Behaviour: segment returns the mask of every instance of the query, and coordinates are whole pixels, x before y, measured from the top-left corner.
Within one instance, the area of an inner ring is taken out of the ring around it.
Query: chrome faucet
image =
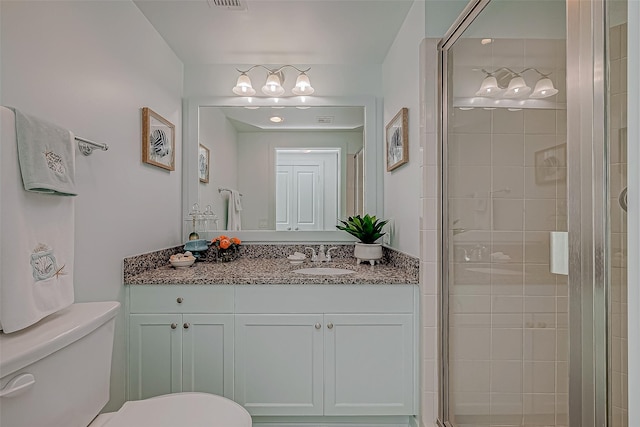
[[[327,262],[331,261],[331,255],[330,251],[338,248],[336,247],[332,247],[326,250],[326,253],[324,244],[320,244],[317,255],[316,252],[313,248],[309,247],[305,247],[305,251],[310,249],[312,253],[311,258],[311,262]]]

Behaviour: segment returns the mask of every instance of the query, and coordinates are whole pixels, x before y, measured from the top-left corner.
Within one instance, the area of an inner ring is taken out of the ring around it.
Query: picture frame
[[[198,160],[198,168],[199,182],[204,183],[209,183],[210,156],[210,150],[205,146],[199,143]]]
[[[144,106],[142,109],[142,158],[143,162],[149,164],[171,171],[175,171],[175,126],[170,122],[149,108]]]
[[[535,176],[536,184],[542,185],[565,181],[567,176],[566,143],[564,143],[535,152]]]
[[[408,140],[408,108],[400,108],[400,110],[386,126],[386,154],[387,172],[391,172],[402,165],[407,163],[409,159]]]

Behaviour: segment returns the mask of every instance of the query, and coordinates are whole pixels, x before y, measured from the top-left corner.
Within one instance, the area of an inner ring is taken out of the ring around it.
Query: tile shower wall
[[[560,93],[555,97],[560,109],[452,109],[449,139],[449,179],[450,305],[450,387],[451,413],[457,426],[559,426],[567,424],[568,361],[568,288],[566,278],[549,272],[549,231],[566,230],[566,110],[561,107],[565,97],[563,40],[530,40],[498,39],[491,45],[493,68],[507,66],[519,69],[532,65],[553,72],[552,78]],[[464,39],[454,47],[454,70],[457,64],[467,64],[464,55],[481,45],[477,39]],[[467,74],[454,71],[454,86],[459,83],[456,78]]]
[[[627,215],[618,202],[618,196],[627,185],[627,35],[627,23],[610,28],[610,113],[609,132],[610,154],[609,158],[610,176],[610,190],[611,264],[609,321],[610,329],[610,354],[611,426],[616,427],[626,427],[628,423],[628,380],[627,335],[628,314],[627,291]]]

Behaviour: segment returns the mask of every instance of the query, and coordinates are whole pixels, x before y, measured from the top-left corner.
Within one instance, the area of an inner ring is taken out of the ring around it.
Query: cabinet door
[[[322,315],[306,314],[274,315],[268,314],[248,315],[235,315],[235,400],[242,405],[253,415],[323,415],[323,344]]]
[[[414,385],[414,347],[413,316],[409,314],[325,314],[325,321],[325,415],[413,415]]]
[[[129,400],[143,399],[154,396],[181,391],[182,383],[182,338],[181,315],[171,314],[134,314],[129,317],[130,321],[129,382]]]
[[[233,399],[233,315],[211,314],[185,314],[182,319],[183,323],[180,326],[182,330],[183,355],[182,376],[182,391],[190,391],[205,392],[223,396]]]

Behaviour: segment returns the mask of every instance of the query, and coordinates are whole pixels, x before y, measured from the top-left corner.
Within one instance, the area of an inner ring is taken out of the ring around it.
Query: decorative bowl
[[[194,252],[205,251],[207,250],[209,246],[208,245],[209,241],[205,239],[196,239],[198,240],[193,240],[186,242],[184,246],[184,250]]]
[[[183,257],[183,258],[176,260],[170,260],[171,265],[175,268],[178,269],[187,268],[194,264],[196,259],[195,257]]]

